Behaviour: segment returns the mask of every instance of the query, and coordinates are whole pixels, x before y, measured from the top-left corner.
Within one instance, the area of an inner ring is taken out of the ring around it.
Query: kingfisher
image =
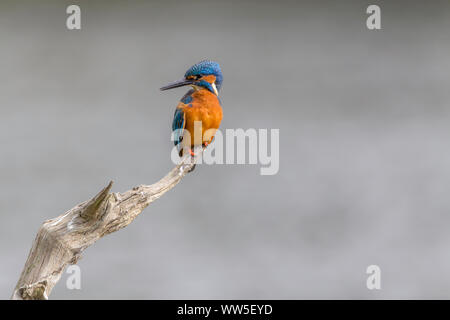
[[[184,151],[189,151],[191,156],[195,156],[194,152],[195,148],[201,146],[205,148],[211,143],[218,128],[219,128],[223,115],[221,104],[218,95],[222,85],[223,79],[221,69],[218,63],[210,60],[204,60],[194,65],[187,70],[183,78],[159,89],[163,91],[184,86],[191,86],[192,88],[182,97],[175,110],[172,126],[172,131],[174,131],[174,143],[178,150],[181,158]],[[201,126],[195,124],[195,122],[201,122]]]

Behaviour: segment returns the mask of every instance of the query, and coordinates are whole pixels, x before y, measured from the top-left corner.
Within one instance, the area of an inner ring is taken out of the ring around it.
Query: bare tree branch
[[[58,217],[44,222],[38,232],[33,244],[21,275],[11,298],[19,300],[42,299],[47,299],[52,289],[60,278],[62,273],[69,264],[75,264],[85,249],[104,236],[127,226],[151,203],[175,186],[195,165],[195,159],[191,160],[191,156],[185,156],[179,164],[163,178],[153,185],[142,185],[134,188],[124,193],[110,193],[112,181],[92,199],[80,204]]]

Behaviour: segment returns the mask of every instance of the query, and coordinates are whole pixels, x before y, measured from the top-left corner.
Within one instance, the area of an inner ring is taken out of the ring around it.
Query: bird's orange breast
[[[220,125],[223,116],[222,109],[217,96],[208,90],[202,89],[192,93],[192,101],[190,105],[186,105],[182,108],[185,114],[185,130],[187,130],[191,136],[190,143],[190,147],[206,143],[210,143]],[[195,124],[195,122],[201,122],[201,132],[200,129],[199,123]],[[182,141],[187,144],[189,141]]]

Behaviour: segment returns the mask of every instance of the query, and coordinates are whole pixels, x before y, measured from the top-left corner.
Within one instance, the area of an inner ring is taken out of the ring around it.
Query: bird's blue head
[[[205,88],[217,95],[221,87],[223,79],[222,73],[219,64],[216,62],[205,60],[196,64],[187,70],[185,74],[183,79],[179,80],[161,88],[161,90],[166,90],[183,86],[190,85],[196,88]]]

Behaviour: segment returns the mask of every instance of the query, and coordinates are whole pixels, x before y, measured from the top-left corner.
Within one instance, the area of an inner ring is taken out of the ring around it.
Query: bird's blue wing
[[[185,124],[185,115],[183,110],[177,107],[175,111],[173,120],[172,125],[172,129],[174,132],[174,145],[180,147],[179,144],[182,141]]]

